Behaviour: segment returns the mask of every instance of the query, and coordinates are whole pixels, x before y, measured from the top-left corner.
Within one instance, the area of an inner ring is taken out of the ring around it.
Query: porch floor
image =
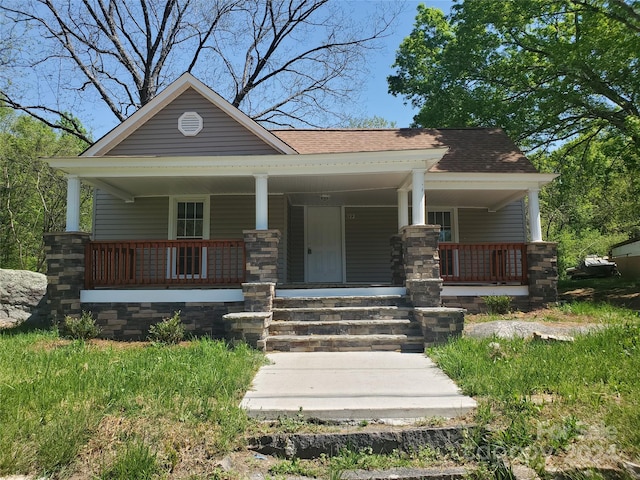
[[[268,354],[270,364],[262,367],[254,379],[252,387],[246,394],[241,404],[251,417],[262,419],[276,419],[281,416],[295,416],[300,413],[306,417],[327,420],[421,419],[427,417],[444,417],[451,418],[463,415],[477,405],[472,398],[462,395],[456,385],[425,354],[389,352],[310,352],[296,353],[288,352]]]

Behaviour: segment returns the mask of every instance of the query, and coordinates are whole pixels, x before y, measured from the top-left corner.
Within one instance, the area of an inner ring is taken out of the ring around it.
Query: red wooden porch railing
[[[520,243],[493,243],[473,244],[439,243],[440,272],[444,282],[461,283],[517,283],[523,285],[527,283],[526,244]]]
[[[244,282],[245,256],[244,242],[240,240],[160,240],[158,241],[97,241],[89,242],[86,248],[85,269],[85,288],[127,286],[212,285],[234,285]]]

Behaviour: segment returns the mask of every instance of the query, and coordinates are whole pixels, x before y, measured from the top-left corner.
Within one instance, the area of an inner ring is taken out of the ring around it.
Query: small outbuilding
[[[612,261],[616,262],[620,274],[624,277],[640,277],[640,236],[614,245],[611,248],[611,252],[610,257]]]

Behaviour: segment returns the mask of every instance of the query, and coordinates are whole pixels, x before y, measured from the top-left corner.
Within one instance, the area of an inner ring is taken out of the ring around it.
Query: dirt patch
[[[633,282],[623,283],[616,279],[603,279],[597,282],[593,280],[587,283],[586,281],[566,282],[559,292],[559,299],[562,301],[582,301],[605,302],[614,305],[640,311],[640,283]]]

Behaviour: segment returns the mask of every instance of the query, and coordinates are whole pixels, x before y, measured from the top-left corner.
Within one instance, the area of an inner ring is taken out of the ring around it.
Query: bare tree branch
[[[20,59],[0,72],[0,80],[6,79],[14,108],[45,118],[57,112],[71,111],[80,116],[79,108],[89,109],[97,97],[121,122],[134,110],[149,102],[162,87],[185,71],[193,73],[225,96],[234,105],[259,120],[275,124],[319,124],[321,115],[338,116],[345,98],[354,92],[366,66],[364,53],[377,46],[377,41],[387,35],[401,7],[385,4],[372,21],[358,26],[346,12],[350,5],[336,0],[139,0],[135,2],[120,0],[4,0],[0,5],[0,12],[11,25],[21,25],[24,44],[36,37],[41,40],[30,49],[22,49]],[[27,78],[33,87],[12,91],[10,78]]]

